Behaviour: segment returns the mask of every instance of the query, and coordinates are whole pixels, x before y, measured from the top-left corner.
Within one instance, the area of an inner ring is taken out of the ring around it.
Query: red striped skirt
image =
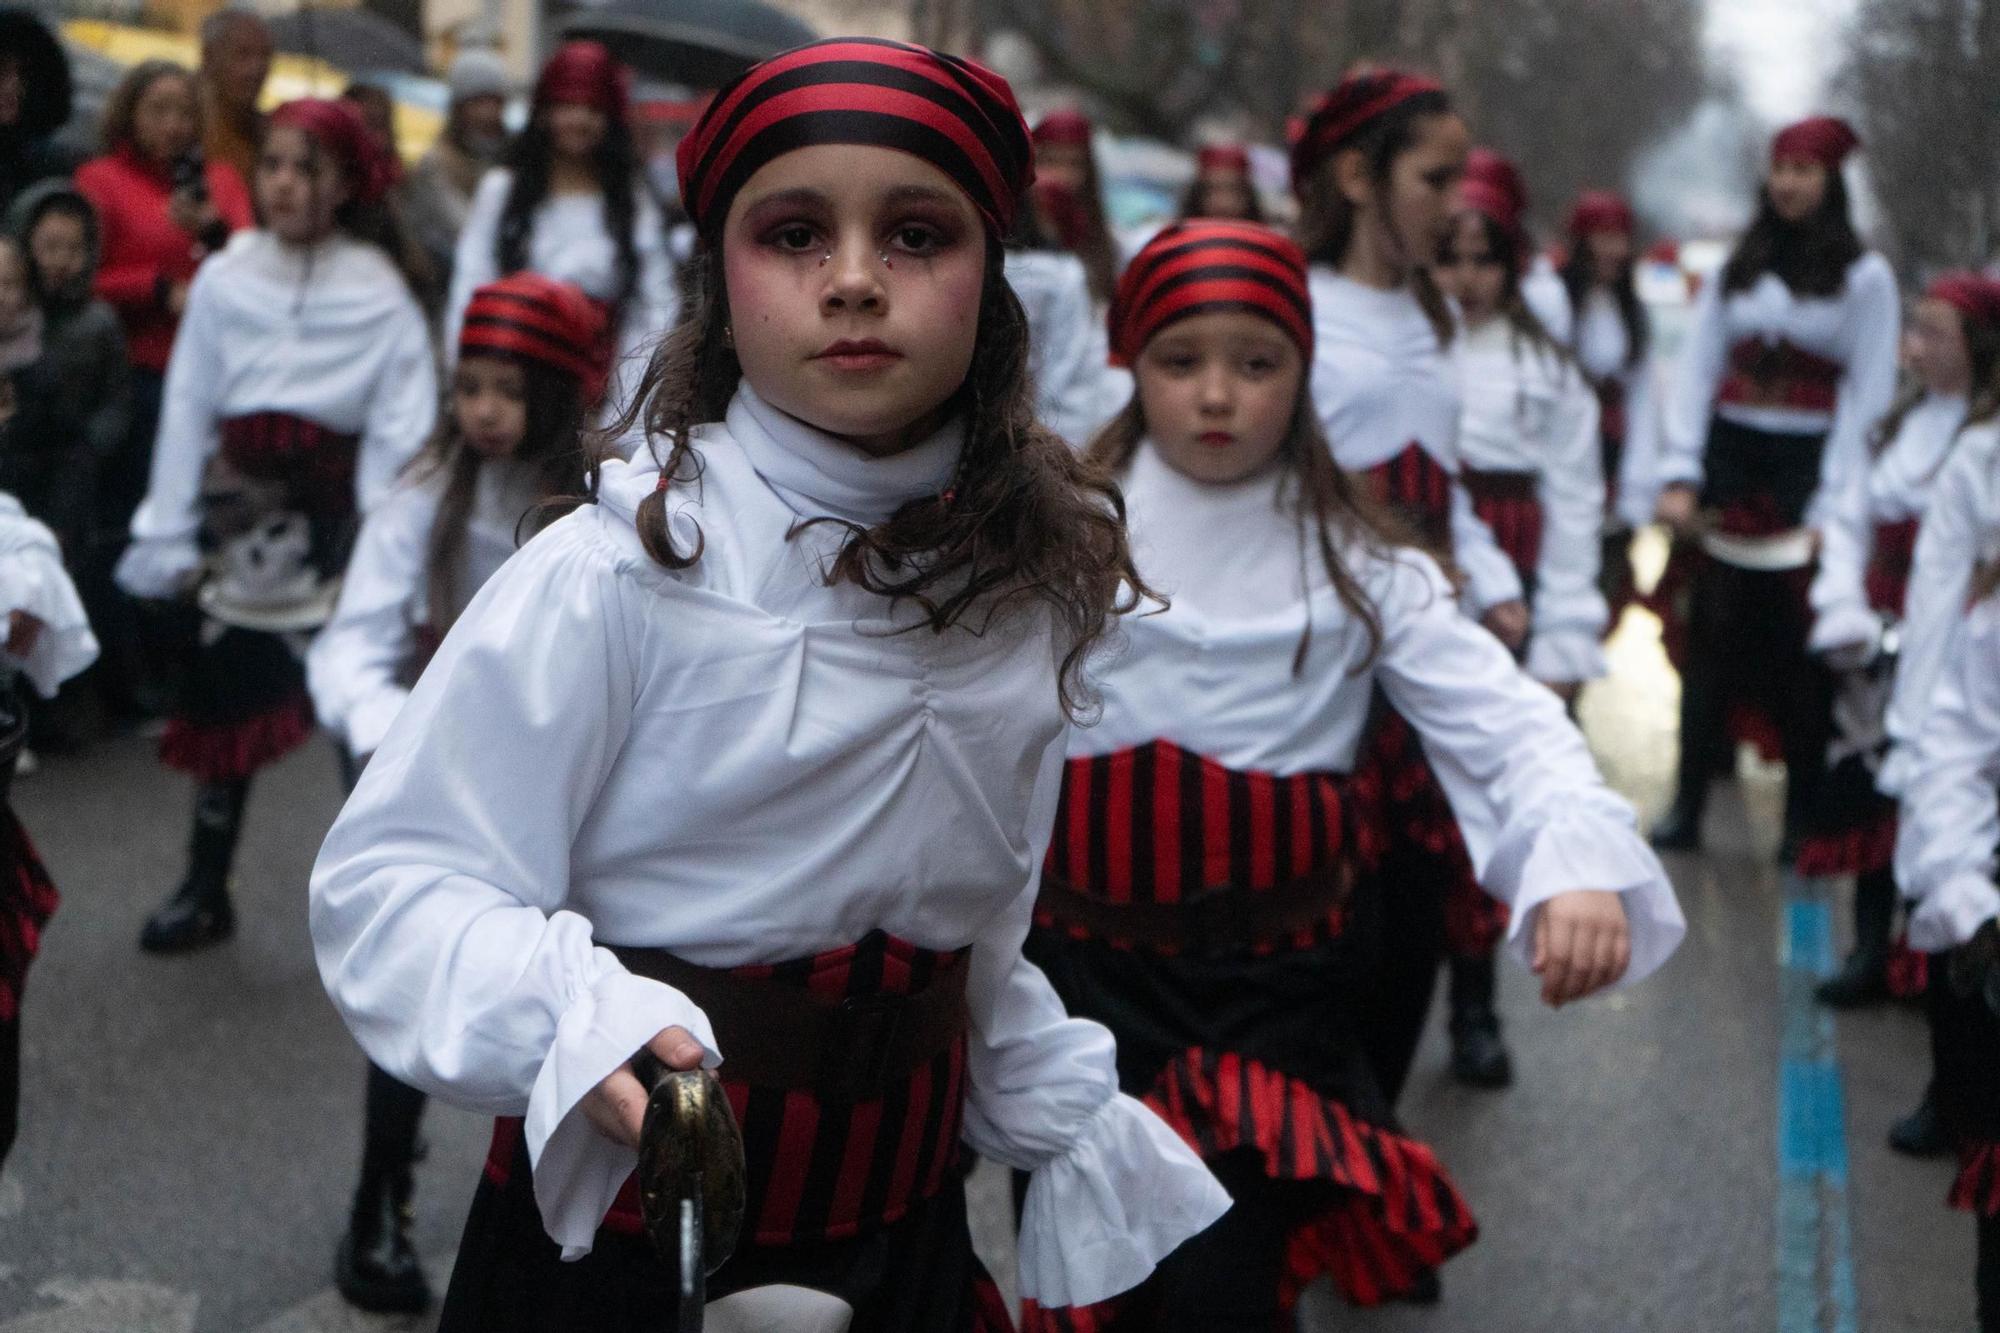
[[[1453,476],[1427,451],[1414,440],[1395,456],[1360,473],[1363,491],[1411,529],[1411,537],[1437,554],[1447,556],[1452,547],[1450,522]]]
[[[1514,565],[1525,589],[1532,590],[1544,539],[1545,515],[1539,492],[1539,477],[1532,472],[1490,472],[1465,468],[1460,475],[1471,496],[1474,511],[1492,532],[1497,544]]]
[[[0,845],[5,851],[5,868],[0,870],[0,1022],[17,1021],[28,969],[39,950],[42,931],[61,900],[31,839],[10,806],[0,804]]]

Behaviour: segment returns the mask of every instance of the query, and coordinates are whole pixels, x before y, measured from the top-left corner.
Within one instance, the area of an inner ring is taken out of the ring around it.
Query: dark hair
[[[1458,216],[1475,218],[1488,248],[1502,263],[1505,278],[1497,310],[1506,320],[1515,339],[1517,354],[1522,341],[1538,353],[1569,361],[1568,352],[1559,346],[1527,303],[1523,294],[1522,277],[1528,254],[1524,236],[1507,228],[1483,213],[1467,210]],[[1455,223],[1454,230],[1447,233],[1439,248],[1440,259],[1455,256]]]
[[[1084,212],[1084,231],[1073,251],[1084,266],[1091,295],[1099,304],[1108,303],[1115,293],[1119,264],[1117,248],[1111,235],[1105,211],[1101,174],[1094,145],[1081,145],[1084,155],[1084,182],[1075,192]]]
[[[126,146],[137,147],[134,135],[134,120],[137,105],[154,84],[166,77],[176,77],[186,82],[195,107],[196,123],[196,143],[201,139],[201,99],[196,95],[195,73],[176,62],[164,59],[147,59],[132,67],[115,87],[106,103],[102,114],[101,133],[105,147],[113,150]]]
[[[1388,190],[1395,160],[1414,144],[1420,122],[1429,117],[1455,114],[1449,96],[1441,90],[1414,94],[1339,145],[1299,187],[1301,211],[1295,227],[1296,236],[1309,261],[1339,268],[1351,247],[1358,214],[1338,186],[1335,165],[1346,151],[1359,150],[1368,164],[1370,178],[1379,192]],[[1410,281],[1413,292],[1442,344],[1450,343],[1454,326],[1450,308],[1421,258],[1413,256]]]
[[[1181,200],[1178,217],[1183,220],[1215,216],[1206,211],[1207,182],[1203,174],[1197,170]],[[1249,209],[1247,217],[1241,220],[1262,224],[1266,222],[1266,216],[1255,186],[1246,179],[1244,187]]]
[[[1342,542],[1355,542],[1371,553],[1387,555],[1395,526],[1360,495],[1348,474],[1336,464],[1312,402],[1309,365],[1304,365],[1289,430],[1278,454],[1288,468],[1288,482],[1280,497],[1288,503],[1299,527],[1301,566],[1315,549],[1341,603],[1362,625],[1369,644],[1356,672],[1367,669],[1380,650],[1384,634],[1379,609],[1339,553]],[[1137,387],[1123,410],[1104,426],[1085,449],[1085,460],[1114,477],[1131,463],[1148,431]],[[1293,657],[1294,675],[1303,670],[1313,631],[1310,614]]]
[[[1651,335],[1650,318],[1636,290],[1636,260],[1628,258],[1609,287],[1626,332],[1628,348],[1627,368],[1643,365],[1648,353]],[[1596,280],[1589,235],[1573,237],[1573,245],[1559,273],[1579,330],[1585,303]]]
[[[433,280],[430,263],[403,227],[393,196],[386,195],[370,203],[352,195],[335,210],[334,226],[354,239],[377,247],[388,257],[414,298],[422,304]],[[329,161],[340,171],[338,160],[329,156],[315,135],[301,129],[312,162]],[[255,177],[253,172],[252,195],[255,200]]]
[[[500,359],[520,366],[525,375],[527,410],[525,430],[518,449],[507,459],[488,459],[465,444],[450,406],[451,387],[446,385],[446,408],[423,452],[410,464],[412,477],[443,477],[443,490],[427,543],[425,573],[431,626],[440,634],[449,629],[461,606],[460,563],[480,473],[486,466],[533,469],[539,499],[547,503],[573,493],[586,467],[582,439],[587,410],[575,378],[538,362],[481,349],[462,351],[458,364],[480,357]],[[555,508],[545,503],[523,514],[516,537],[531,534],[556,516]]]
[[[870,529],[831,518],[812,520],[845,528],[848,536],[828,574],[829,582],[846,582],[893,600],[912,598],[927,614],[920,627],[940,633],[959,624],[982,634],[996,616],[1027,598],[1048,606],[1068,646],[1059,671],[1059,698],[1073,718],[1091,705],[1082,669],[1090,651],[1120,615],[1152,595],[1133,565],[1118,488],[1035,419],[1027,362],[1028,332],[1025,314],[1005,278],[1002,246],[989,239],[972,367],[953,404],[967,419],[966,439],[956,475],[944,495],[907,504],[886,522]],[[727,300],[718,248],[704,243],[689,265],[691,298],[680,322],[655,352],[630,406],[605,435],[617,439],[642,420],[652,448],[670,485],[698,481],[702,465],[691,438],[695,426],[721,420],[741,378],[741,366],[725,338]],[[664,486],[640,502],[636,521],[642,544],[655,561],[669,569],[686,569],[702,559],[706,537],[697,531],[691,551],[680,551],[668,526]],[[598,476],[593,463],[587,489],[594,499]]]
[[[1807,218],[1795,223],[1781,218],[1771,203],[1768,185],[1761,189],[1758,212],[1724,266],[1721,277],[1725,294],[1750,288],[1766,271],[1775,274],[1795,294],[1804,297],[1833,297],[1842,290],[1848,268],[1865,252],[1852,223],[1846,186],[1838,168],[1826,170],[1826,190],[1818,207]]]
[[[31,243],[35,232],[48,217],[61,216],[73,219],[83,228],[87,257],[80,290],[85,299],[90,296],[89,278],[97,266],[100,232],[96,211],[86,197],[69,187],[50,190],[37,199],[22,217],[18,235],[36,301],[45,306],[59,299],[59,294],[48,292],[44,277],[34,259]]]
[[[513,175],[496,236],[495,257],[500,274],[510,274],[527,268],[534,213],[548,197],[554,148],[546,122],[547,107],[537,106],[525,128],[509,143],[502,160]],[[634,234],[638,205],[637,154],[629,126],[619,117],[607,116],[604,135],[591,164],[604,201],[605,223],[617,250],[616,289],[612,298],[614,328],[638,281],[639,259]]]

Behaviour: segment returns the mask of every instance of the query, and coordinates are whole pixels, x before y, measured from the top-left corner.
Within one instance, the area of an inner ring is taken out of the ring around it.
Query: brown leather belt
[[[1345,858],[1324,871],[1263,892],[1224,886],[1172,904],[1145,900],[1118,904],[1079,891],[1045,875],[1037,906],[1056,926],[1079,929],[1091,937],[1165,953],[1201,957],[1238,953],[1281,942],[1298,933],[1324,924],[1348,903],[1354,878],[1353,863]]]
[[[725,1063],[719,1072],[725,1080],[763,1088],[812,1090],[830,1099],[854,1102],[875,1101],[951,1046],[967,1028],[966,988],[969,950],[960,952],[938,968],[927,987],[915,993],[848,997],[823,996],[799,987],[691,964],[661,949],[609,946],[629,972],[668,984],[689,997],[707,1015]]]

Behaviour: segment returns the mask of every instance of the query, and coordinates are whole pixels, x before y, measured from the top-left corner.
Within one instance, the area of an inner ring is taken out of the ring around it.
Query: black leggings
[[[1980,1216],[1977,1220],[1977,1246],[1976,1283],[1978,1326],[1981,1333],[2000,1333],[2000,1216]]]
[[[424,1093],[399,1081],[370,1062],[366,1083],[366,1124],[362,1173],[365,1183],[408,1171],[416,1156],[419,1124],[428,1099]]]

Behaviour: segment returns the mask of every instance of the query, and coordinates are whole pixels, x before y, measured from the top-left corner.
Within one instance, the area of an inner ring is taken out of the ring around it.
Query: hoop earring
[[[734,348],[733,328],[726,323],[722,331],[722,339],[723,345],[727,348]]]

